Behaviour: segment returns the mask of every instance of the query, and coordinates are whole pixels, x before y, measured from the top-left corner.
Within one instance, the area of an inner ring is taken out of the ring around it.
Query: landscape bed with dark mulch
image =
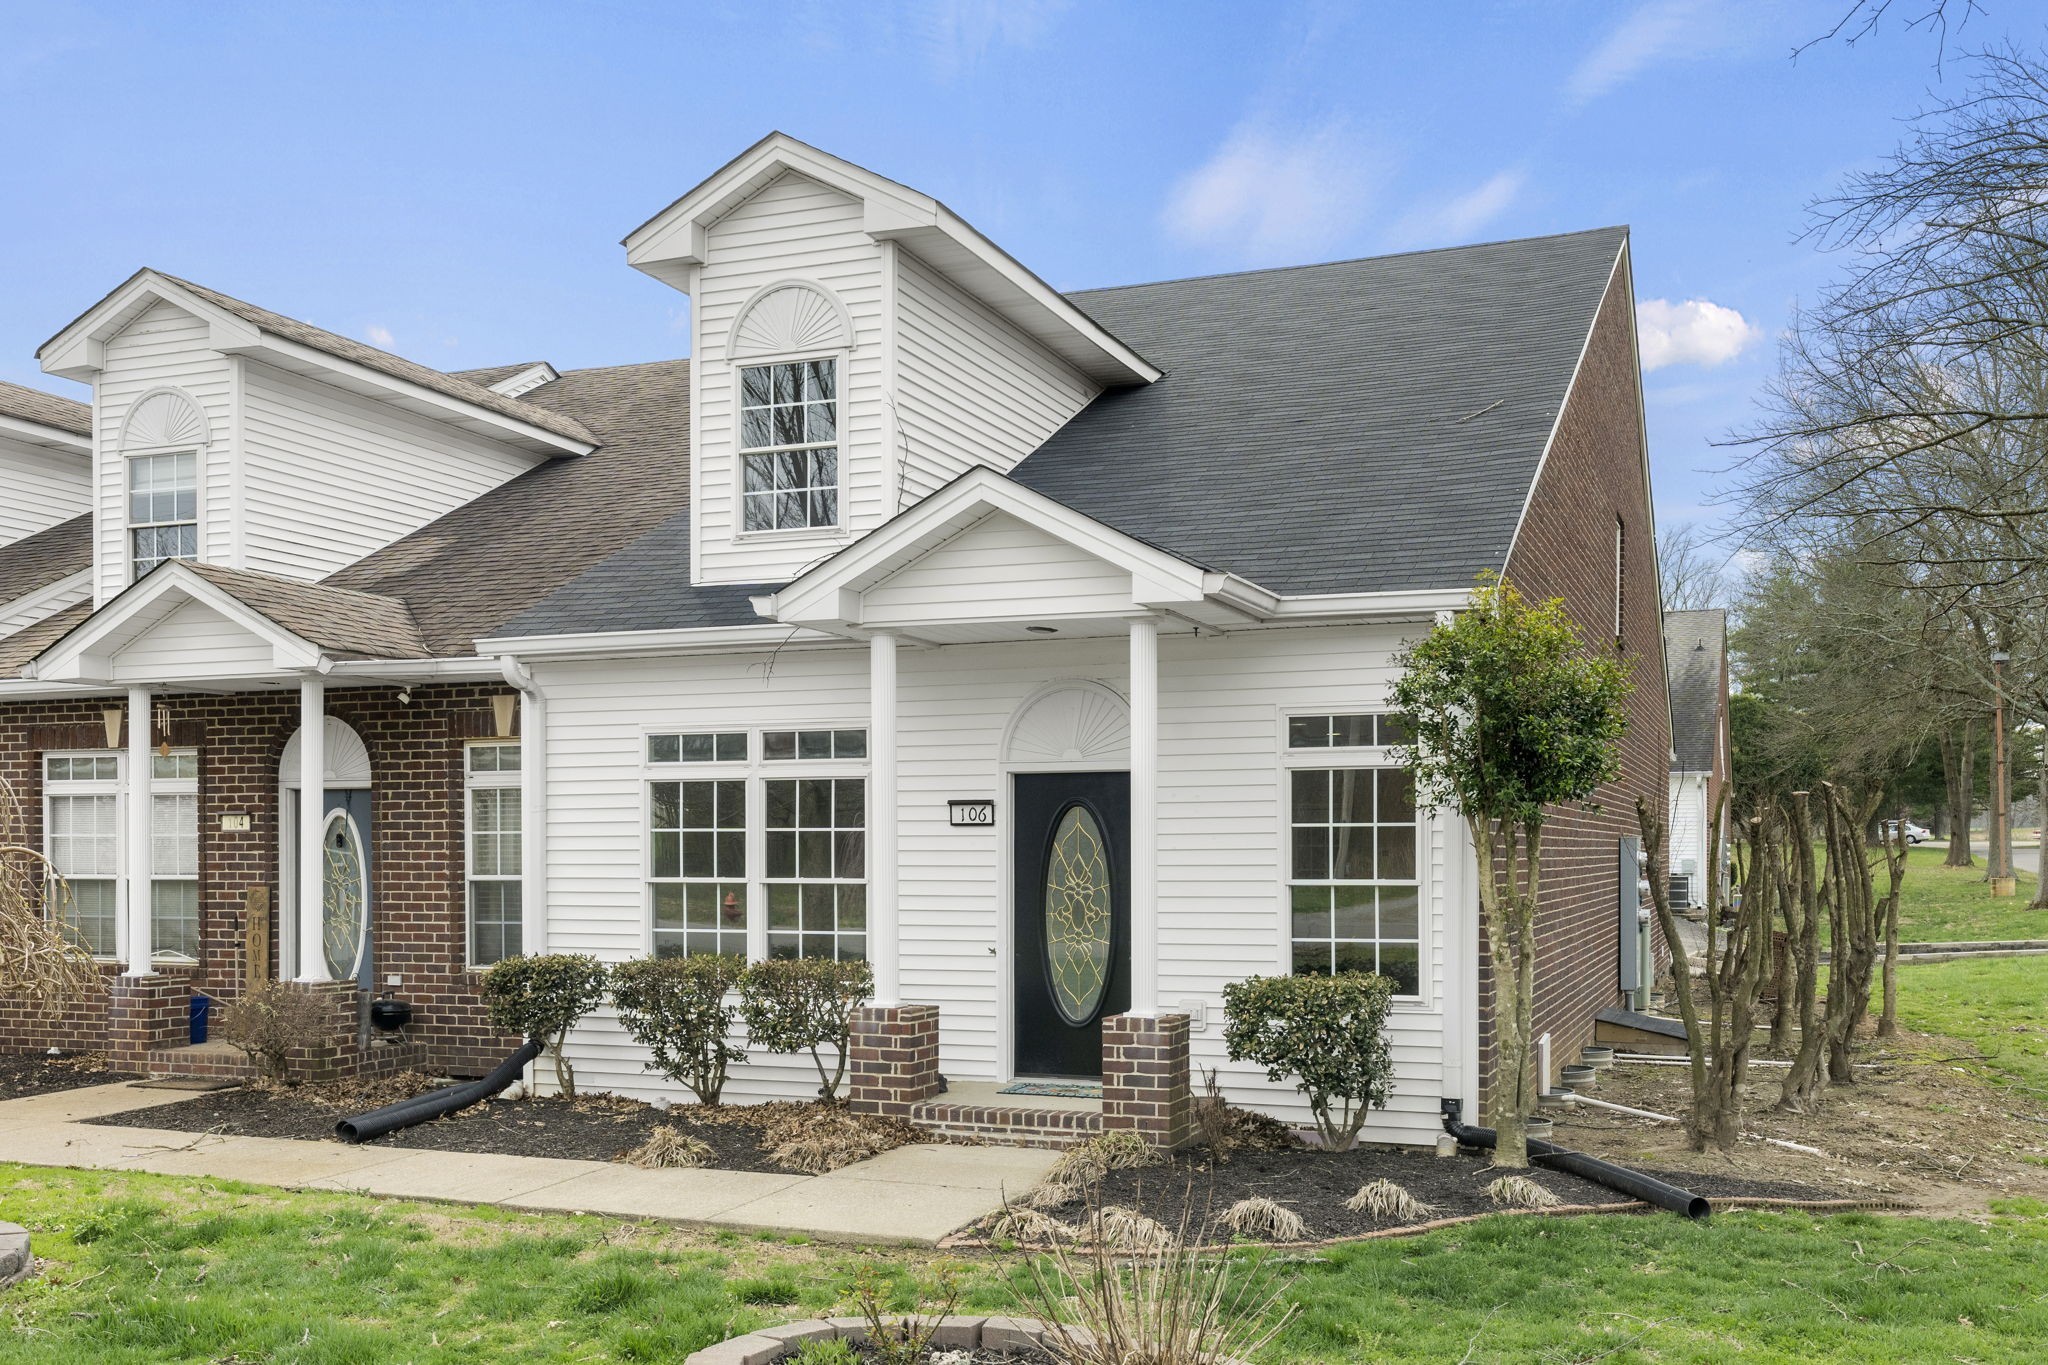
[[[697,1164],[716,1169],[778,1173],[809,1173],[928,1138],[905,1123],[813,1104],[728,1105],[707,1109],[682,1104],[666,1110],[635,1100],[601,1093],[570,1100],[554,1097],[487,1101],[444,1118],[393,1133],[363,1145],[605,1161],[621,1160],[663,1126],[703,1142],[710,1152]],[[285,1086],[256,1084],[210,1093],[190,1100],[88,1120],[101,1125],[334,1142],[337,1121],[436,1088],[435,1079],[410,1073],[380,1080]],[[819,1155],[776,1154],[783,1142],[812,1137]]]
[[[1505,1172],[1491,1166],[1485,1153],[1440,1157],[1432,1152],[1362,1147],[1342,1153],[1305,1149],[1235,1152],[1227,1162],[1216,1163],[1205,1148],[1185,1150],[1163,1165],[1106,1171],[1095,1196],[1101,1206],[1133,1208],[1177,1231],[1184,1210],[1192,1234],[1238,1201],[1262,1196],[1295,1212],[1307,1226],[1303,1240],[1341,1239],[1434,1220],[1503,1211],[1489,1196],[1487,1186]],[[1747,1181],[1697,1174],[1644,1171],[1706,1197],[1833,1198],[1839,1192],[1783,1182]],[[1532,1167],[1525,1174],[1566,1205],[1631,1207],[1636,1201],[1604,1186],[1561,1171]],[[1383,1220],[1345,1207],[1362,1185],[1382,1178],[1392,1181],[1431,1209],[1421,1218]],[[1087,1215],[1086,1199],[1078,1198],[1042,1211],[1071,1225]],[[1219,1227],[1211,1236],[1227,1240],[1231,1233]]]
[[[45,1053],[0,1056],[0,1100],[19,1098],[135,1079],[134,1075],[108,1069],[105,1059],[97,1054],[73,1053],[51,1056]]]

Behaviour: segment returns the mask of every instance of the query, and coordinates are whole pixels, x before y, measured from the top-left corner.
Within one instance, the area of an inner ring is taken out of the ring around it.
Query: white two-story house
[[[0,443],[40,404],[20,463],[0,444],[0,479],[51,490],[19,527],[0,519],[0,767],[73,890],[65,913],[115,981],[105,1010],[53,1024],[0,1013],[0,1046],[85,1037],[165,1071],[212,1064],[185,1046],[186,1000],[276,974],[333,1001],[339,1067],[418,1061],[473,1073],[505,1051],[476,1008],[473,974],[511,952],[834,954],[874,965],[855,1101],[957,1130],[1052,1142],[1105,1123],[1179,1139],[1191,1074],[1212,1067],[1233,1099],[1299,1119],[1300,1095],[1223,1056],[1222,988],[1250,974],[1370,969],[1395,980],[1396,1097],[1368,1136],[1427,1141],[1444,1097],[1476,1103],[1491,1053],[1470,846],[1457,819],[1416,808],[1386,703],[1397,652],[1491,569],[1568,604],[1592,648],[1639,660],[1624,775],[1595,811],[1562,812],[1554,828],[1537,1018],[1562,1058],[1619,995],[1617,846],[1633,796],[1662,790],[1669,745],[1626,231],[1622,229],[1062,295],[932,197],[777,133],[752,147],[627,236],[627,262],[689,298],[689,356],[586,371],[533,362],[445,374],[151,269],[136,273],[39,351],[46,371],[92,386],[91,410],[0,393]],[[584,1086],[646,1096],[674,1091],[604,1011],[569,1043]],[[754,1054],[736,1073],[729,1098],[801,1098],[815,1088],[809,1059]],[[416,1008],[406,1045],[368,1047],[363,1003],[387,992]],[[1081,1103],[1034,1106],[1048,1082]]]

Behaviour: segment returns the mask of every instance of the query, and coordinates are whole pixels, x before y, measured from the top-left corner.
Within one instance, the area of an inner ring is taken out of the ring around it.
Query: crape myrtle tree
[[[1451,616],[1403,652],[1391,701],[1412,727],[1413,741],[1405,756],[1414,769],[1418,803],[1435,810],[1455,811],[1466,820],[1477,852],[1480,908],[1492,969],[1497,1064],[1489,1083],[1489,1116],[1497,1134],[1495,1164],[1518,1168],[1528,1165],[1523,1119],[1532,1110],[1538,1086],[1530,1074],[1531,1026],[1545,822],[1559,807],[1589,801],[1599,786],[1617,776],[1630,678],[1625,660],[1587,645],[1559,599],[1530,604],[1507,582],[1483,573],[1468,608]]]

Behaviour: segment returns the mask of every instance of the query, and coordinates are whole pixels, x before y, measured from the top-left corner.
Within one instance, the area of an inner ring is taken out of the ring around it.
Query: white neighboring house
[[[89,518],[92,410],[88,404],[0,381],[0,553],[0,637],[77,603],[89,595],[89,576],[77,572],[63,573],[90,532]]]
[[[1721,802],[1733,769],[1729,725],[1729,669],[1725,610],[1710,609],[1664,613],[1665,652],[1673,738],[1669,811],[1669,869],[1671,901],[1674,907],[1707,905],[1713,828],[1718,816],[1721,834],[1723,891],[1726,887],[1730,815]]]
[[[1566,1058],[1619,995],[1619,846],[1670,752],[1662,678],[1627,232],[1622,229],[1061,295],[930,196],[775,133],[628,236],[627,262],[690,296],[690,360],[575,371],[535,362],[447,375],[162,272],[140,271],[47,343],[44,368],[95,385],[92,504],[66,610],[0,638],[0,758],[106,823],[89,874],[106,888],[98,949],[134,992],[161,978],[167,933],[194,988],[238,990],[250,887],[275,888],[275,971],[355,1000],[386,989],[422,1002],[413,1039],[437,1065],[477,1071],[501,1044],[480,1021],[473,973],[508,951],[863,955],[877,973],[872,1026],[922,1057],[898,1085],[870,1074],[871,1102],[931,1123],[1029,1140],[1073,1135],[1073,1114],[998,1096],[1016,1082],[1107,1086],[1096,1124],[1127,1122],[1105,1063],[1104,1031],[1176,1039],[1240,1101],[1305,1121],[1301,1096],[1222,1055],[1222,989],[1249,974],[1370,968],[1396,981],[1394,1101],[1367,1129],[1377,1141],[1428,1142],[1446,1098],[1477,1106],[1488,1041],[1470,845],[1458,820],[1415,810],[1387,700],[1399,650],[1493,570],[1566,603],[1593,647],[1641,661],[1624,774],[1594,810],[1559,814],[1536,1021]],[[586,1087],[674,1096],[607,1012],[569,1042]],[[808,1058],[754,1057],[735,1071],[731,1099],[803,1097],[816,1085]],[[151,864],[148,810],[172,813],[193,871]],[[149,1065],[180,1067],[168,1028]]]

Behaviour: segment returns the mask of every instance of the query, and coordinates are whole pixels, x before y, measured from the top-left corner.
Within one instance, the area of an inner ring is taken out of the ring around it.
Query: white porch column
[[[887,1008],[901,1004],[901,970],[898,907],[897,844],[899,786],[898,779],[897,637],[886,632],[873,635],[870,646],[871,711],[869,740],[870,772],[868,803],[868,957],[875,971],[874,1004]]]
[[[300,686],[299,810],[296,877],[298,981],[321,982],[331,980],[324,953],[323,910],[324,869],[323,840],[325,825],[324,799],[325,757],[324,732],[324,680],[310,673],[302,678]]]
[[[1131,843],[1130,893],[1131,899],[1131,1015],[1149,1017],[1158,1015],[1157,805],[1159,712],[1157,619],[1143,616],[1129,622],[1129,668]]]
[[[151,875],[152,862],[151,743],[151,692],[145,688],[130,688],[127,696],[126,828],[124,870],[126,885],[126,976],[141,977],[153,974],[153,937]]]

